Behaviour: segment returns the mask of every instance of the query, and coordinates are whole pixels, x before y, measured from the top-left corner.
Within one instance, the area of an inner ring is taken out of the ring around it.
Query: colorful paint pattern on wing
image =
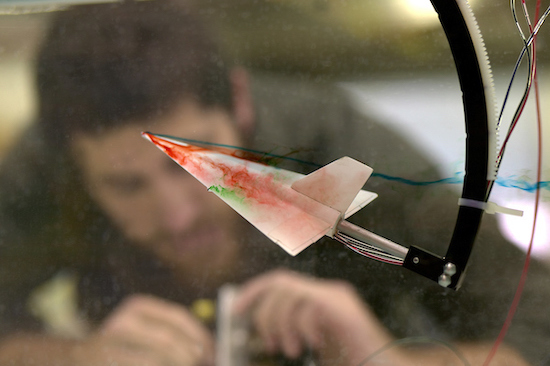
[[[152,134],[147,134],[148,138],[181,166],[191,174],[210,190],[226,201],[230,201],[234,204],[255,205],[286,206],[289,199],[283,187],[304,176],[300,174],[281,170],[272,167],[238,158],[228,154],[195,146],[158,137]]]

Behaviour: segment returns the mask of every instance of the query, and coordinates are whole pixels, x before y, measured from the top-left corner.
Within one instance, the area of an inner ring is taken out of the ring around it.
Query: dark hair
[[[134,120],[142,120],[160,115],[186,98],[193,98],[205,107],[218,106],[231,110],[231,92],[227,68],[217,46],[196,13],[179,1],[161,0],[129,1],[112,4],[79,5],[58,14],[53,21],[49,32],[39,52],[37,62],[37,84],[39,96],[39,119],[51,143],[64,143],[74,132],[95,133]]]

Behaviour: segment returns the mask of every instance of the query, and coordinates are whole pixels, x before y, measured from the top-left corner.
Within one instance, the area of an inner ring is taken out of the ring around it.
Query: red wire
[[[484,364],[486,366],[491,362],[499,347],[502,343],[516,312],[526,281],[531,258],[531,254],[535,236],[539,205],[540,191],[539,187],[541,179],[542,161],[542,122],[540,106],[540,97],[538,85],[536,62],[536,35],[533,38],[533,69],[536,105],[538,142],[537,163],[537,186],[534,207],[534,214],[533,225],[529,245],[519,283],[511,305],[502,328]],[[535,24],[538,22],[540,10],[541,1],[537,0],[536,7]],[[531,33],[533,31],[531,25],[529,25]]]

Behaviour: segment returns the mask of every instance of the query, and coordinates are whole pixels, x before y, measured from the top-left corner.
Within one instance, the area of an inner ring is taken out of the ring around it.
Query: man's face
[[[151,250],[165,262],[172,264],[186,275],[195,274],[207,265],[224,272],[229,271],[237,253],[236,228],[239,217],[219,198],[208,192],[206,188],[148,141],[142,138],[140,132],[145,131],[225,144],[239,145],[240,139],[238,133],[227,112],[217,109],[205,109],[193,102],[184,102],[167,115],[151,122],[136,122],[107,132],[99,136],[78,135],[72,147],[83,173],[85,183],[92,197],[126,237],[136,244]]]

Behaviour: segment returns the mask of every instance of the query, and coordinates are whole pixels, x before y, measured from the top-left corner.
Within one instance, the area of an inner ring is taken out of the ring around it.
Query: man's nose
[[[196,225],[202,216],[204,195],[208,194],[206,189],[202,184],[191,177],[178,176],[163,179],[159,186],[157,194],[159,198],[158,204],[160,219],[164,228],[172,232],[178,233],[189,229]]]

